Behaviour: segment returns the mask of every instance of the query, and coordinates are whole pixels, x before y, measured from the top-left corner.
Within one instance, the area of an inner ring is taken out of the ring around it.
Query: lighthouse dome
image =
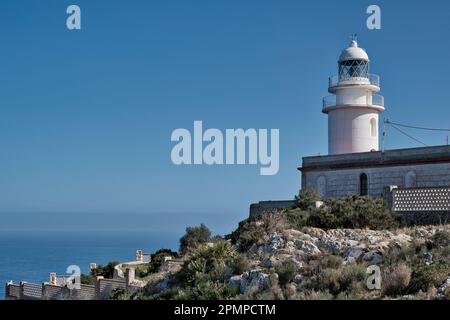
[[[339,62],[341,62],[353,60],[360,60],[369,61],[369,59],[368,55],[365,51],[364,49],[358,47],[358,42],[357,44],[356,40],[352,40],[348,48],[344,49],[341,54],[339,60]]]

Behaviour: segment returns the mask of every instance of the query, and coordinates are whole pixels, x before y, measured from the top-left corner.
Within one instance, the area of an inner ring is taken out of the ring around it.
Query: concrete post
[[[135,282],[135,269],[133,268],[126,268],[125,273],[125,277],[126,285],[129,286],[133,283]]]
[[[24,300],[24,284],[27,282],[21,281],[19,285],[20,285],[19,294],[19,300]]]
[[[100,285],[100,281],[105,278],[102,276],[98,276],[96,277],[95,288],[95,299],[99,300],[101,298]]]
[[[9,288],[10,290],[10,284],[12,284],[12,282],[10,281],[6,283],[5,288],[5,300],[8,300],[9,296],[10,298],[10,293]]]
[[[50,272],[49,279],[50,284],[57,284],[57,274],[55,272],[52,272],[51,274]]]
[[[388,185],[390,186],[385,186],[383,192],[383,197],[387,203],[388,204],[388,208],[392,210],[394,205],[393,196],[394,190],[398,189],[398,186],[392,185]]]
[[[142,250],[137,250],[136,252],[136,256],[135,260],[139,262],[142,262]]]

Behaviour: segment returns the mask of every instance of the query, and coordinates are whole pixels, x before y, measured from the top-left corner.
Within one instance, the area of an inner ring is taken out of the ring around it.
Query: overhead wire
[[[405,127],[404,126],[408,127],[412,127],[413,126],[408,126],[395,123],[389,121],[386,118],[385,123],[390,125],[391,127],[395,129],[402,134],[420,144],[424,145],[425,146],[429,146],[420,140],[407,133],[398,127],[399,126]],[[418,128],[420,127],[415,127]]]

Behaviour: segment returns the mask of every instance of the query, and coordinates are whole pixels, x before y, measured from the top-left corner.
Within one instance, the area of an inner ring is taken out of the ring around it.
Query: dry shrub
[[[226,236],[226,239],[231,239],[233,243],[237,244],[241,252],[245,252],[250,249],[253,244],[259,245],[263,244],[267,236],[275,232],[281,232],[287,228],[284,221],[283,211],[277,210],[273,210],[245,220],[239,223],[238,228],[229,235]]]
[[[382,281],[382,293],[385,295],[393,296],[401,294],[407,289],[410,283],[411,279],[412,270],[408,266],[404,264],[400,264],[394,268],[391,272],[384,274]]]

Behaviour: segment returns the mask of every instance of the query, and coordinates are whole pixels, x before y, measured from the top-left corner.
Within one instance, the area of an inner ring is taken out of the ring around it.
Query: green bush
[[[152,254],[151,256],[151,260],[148,267],[148,273],[154,273],[158,272],[161,266],[164,262],[166,257],[171,257],[175,258],[178,257],[178,254],[169,249],[161,249]]]
[[[299,230],[306,226],[307,226],[309,215],[310,217],[310,212],[306,210],[303,210],[299,208],[288,210],[284,213],[284,216],[288,225],[293,228]]]
[[[288,260],[288,261],[281,262],[280,264],[276,265],[275,270],[275,271],[278,275],[278,279],[279,283],[282,287],[286,286],[288,283],[292,281],[297,271],[297,266],[292,260]]]
[[[226,237],[234,242],[233,243],[237,244],[240,250],[244,252],[248,250],[253,244],[262,244],[265,234],[265,227],[253,220],[247,219],[240,223],[238,228],[229,235]]]
[[[285,299],[285,295],[279,285],[275,284],[277,285],[272,285],[268,288],[267,289],[260,292],[254,293],[254,298],[250,300],[283,300]]]
[[[91,275],[95,277],[98,276],[102,276],[105,278],[113,278],[114,274],[114,267],[120,263],[116,261],[112,261],[107,264],[103,266],[102,265],[98,265],[96,269],[91,270]]]
[[[198,247],[192,251],[188,259],[186,260],[180,273],[181,281],[189,286],[194,286],[199,282],[204,282],[208,280],[215,281],[224,281],[225,272],[231,265],[237,253],[232,245],[227,241],[222,240],[211,244],[212,245],[203,245]]]
[[[337,269],[341,267],[343,263],[344,259],[340,256],[334,255],[327,255],[329,256],[324,256],[320,261],[320,268],[323,269],[331,268],[332,269]]]
[[[133,299],[133,295],[128,289],[124,288],[119,288],[112,291],[109,297],[109,300],[129,300]]]
[[[304,284],[304,285],[308,291],[319,292],[323,292],[327,291],[334,295],[339,293],[340,289],[339,280],[342,273],[342,269],[336,269],[329,268],[321,270],[318,274],[313,276],[308,279],[309,281]]]
[[[95,283],[95,277],[91,275],[86,275],[82,274],[80,277],[80,280],[81,284],[94,285]]]
[[[345,265],[338,268],[329,268],[318,270],[317,274],[311,276],[309,280],[305,285],[305,289],[316,292],[328,292],[336,296],[342,293],[347,293],[365,291],[366,268],[363,265],[352,264],[348,265]]]
[[[209,229],[203,224],[199,225],[201,226],[189,227],[186,228],[186,233],[180,240],[180,251],[182,255],[186,254],[186,253],[195,248],[201,244],[211,241],[211,233]]]
[[[302,210],[307,210],[311,207],[315,205],[315,202],[321,200],[320,194],[314,189],[301,189],[298,196],[295,196],[296,207]]]
[[[228,241],[222,240],[216,240],[214,243],[201,245],[191,251],[189,255],[177,277],[182,286],[175,299],[187,299],[191,300],[200,299],[228,299],[237,295],[237,289],[232,287],[225,283],[226,277],[226,271],[230,269],[237,256],[237,253],[232,245]]]
[[[417,267],[413,272],[411,278],[410,286],[408,291],[413,293],[421,290],[425,292],[432,288],[437,286],[441,284],[446,276],[450,274],[450,264],[446,263],[435,263],[430,265],[425,265]]]
[[[354,289],[359,289],[360,285],[365,285],[366,275],[366,267],[363,265],[350,264],[350,265],[344,267],[341,275],[339,279],[341,291],[350,291]]]
[[[135,274],[136,278],[142,278],[140,279],[147,277],[149,273],[149,264],[140,264],[142,265],[137,265],[135,268]]]
[[[265,213],[261,215],[247,219],[239,223],[238,228],[225,238],[231,240],[235,245],[236,243],[242,252],[245,252],[254,244],[260,245],[264,243],[264,239],[265,235],[278,231],[284,230],[285,228],[283,212],[275,210],[275,211]]]
[[[328,291],[317,291],[311,290],[313,291],[305,291],[293,297],[292,299],[297,300],[333,300],[334,296]]]
[[[403,217],[393,214],[388,208],[384,200],[380,199],[375,199],[367,196],[363,197],[352,196],[350,197],[329,199],[325,200],[324,206],[317,209],[312,209],[307,221],[307,225],[324,229],[347,228],[368,228],[376,230],[397,228],[404,225]]]
[[[417,255],[421,253],[421,251],[417,252],[415,247],[402,247],[400,248],[396,246],[392,246],[385,250],[383,254],[383,266],[388,267],[402,263],[405,263],[411,265],[417,264],[419,260]]]
[[[450,264],[450,246],[445,246],[447,247],[442,247],[432,250],[433,257],[433,261],[436,263]]]
[[[280,287],[279,279],[275,273],[269,273],[267,285],[261,292],[261,287],[255,286],[249,289],[245,294],[234,297],[237,299],[244,300],[281,300],[286,299],[282,289]]]
[[[245,254],[239,254],[232,260],[231,265],[230,265],[233,270],[234,274],[240,275],[247,271],[251,270],[251,265],[250,261]]]
[[[238,288],[232,287],[226,284],[218,282],[214,282],[209,280],[199,281],[196,286],[189,287],[179,290],[175,298],[177,300],[224,300],[229,299],[235,297],[238,293]]]
[[[436,248],[449,246],[450,236],[450,232],[446,231],[437,231],[432,238],[432,243],[434,248],[435,247]]]

